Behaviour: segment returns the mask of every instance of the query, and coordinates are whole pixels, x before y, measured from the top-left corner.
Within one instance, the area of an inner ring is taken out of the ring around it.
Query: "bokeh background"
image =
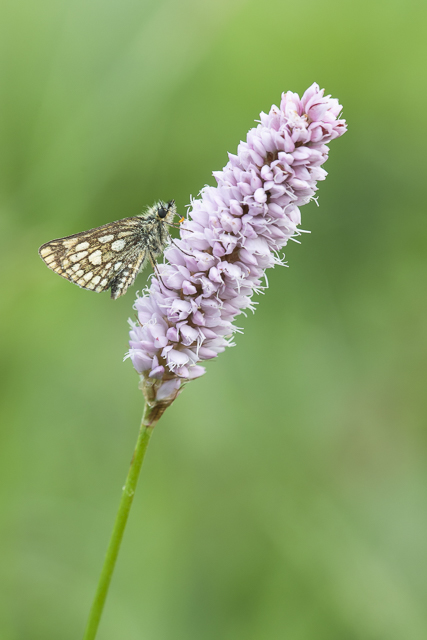
[[[342,2],[335,0],[296,2],[241,0],[103,0],[3,0],[0,24],[1,106],[0,125],[1,403],[0,486],[0,636],[2,640],[74,640],[82,635],[138,429],[143,402],[130,361],[121,362],[127,347],[127,328],[136,288],[117,301],[81,290],[48,271],[36,253],[41,243],[137,213],[158,198],[176,198],[180,212],[227,160],[260,112],[279,102],[282,90],[304,91],[314,80],[342,102],[350,131],[332,144],[326,182],[320,184],[320,209],[312,203],[303,208],[303,227],[313,232],[286,249],[290,269],[277,268],[269,274],[270,287],[254,316],[239,319],[246,333],[237,336],[237,346],[208,364],[207,376],[192,382],[156,428],[145,463],[99,634],[99,640],[419,640],[427,638],[427,559],[426,324],[427,228],[425,208],[426,3],[411,0]],[[148,272],[138,278],[137,289],[144,287]]]

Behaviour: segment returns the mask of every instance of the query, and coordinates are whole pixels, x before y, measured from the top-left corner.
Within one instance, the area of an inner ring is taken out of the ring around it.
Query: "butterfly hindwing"
[[[111,298],[116,299],[127,291],[128,287],[133,284],[138,274],[142,269],[144,267],[147,260],[147,251],[143,251],[138,254],[140,255],[135,255],[123,263],[123,268],[121,268],[110,282],[111,292]]]

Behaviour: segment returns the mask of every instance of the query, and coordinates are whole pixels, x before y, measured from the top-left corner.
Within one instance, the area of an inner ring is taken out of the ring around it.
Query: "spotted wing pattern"
[[[111,289],[111,297],[115,299],[124,294],[129,286],[133,284],[134,280],[149,258],[146,240],[153,223],[140,216],[135,216],[107,224],[91,230],[51,241],[41,246],[39,250],[39,254],[48,267],[63,277],[83,288],[94,291],[99,292]]]

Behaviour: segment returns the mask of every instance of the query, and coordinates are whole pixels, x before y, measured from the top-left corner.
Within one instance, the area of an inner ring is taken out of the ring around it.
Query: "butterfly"
[[[73,235],[53,240],[42,245],[39,250],[39,254],[48,267],[63,277],[85,289],[100,292],[111,289],[111,298],[116,299],[124,294],[134,282],[138,274],[149,260],[156,272],[155,259],[163,252],[170,239],[168,228],[173,225],[174,217],[177,213],[174,199],[167,203],[160,201],[147,209],[143,214],[123,219]]]

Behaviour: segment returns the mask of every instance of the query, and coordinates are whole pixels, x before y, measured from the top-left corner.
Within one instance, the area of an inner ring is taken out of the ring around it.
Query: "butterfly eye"
[[[160,218],[162,219],[166,217],[167,213],[167,209],[166,211],[163,207],[160,207],[157,212],[159,217]]]

